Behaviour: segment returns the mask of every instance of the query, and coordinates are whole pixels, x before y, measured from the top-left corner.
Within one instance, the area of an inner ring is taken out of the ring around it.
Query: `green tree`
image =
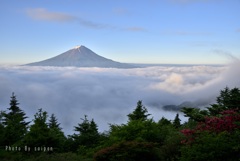
[[[175,128],[179,128],[181,125],[181,121],[179,117],[179,114],[177,113],[174,120],[173,121],[173,125]]]
[[[197,108],[185,107],[184,106],[181,110],[184,114],[185,117],[189,117],[189,122],[190,120],[193,121],[199,122],[204,121],[205,117],[209,115],[209,112],[206,110],[201,110]]]
[[[65,136],[63,132],[61,126],[60,128],[60,123],[58,123],[58,121],[54,114],[53,113],[50,117],[48,125],[48,127],[50,131],[49,130],[50,134],[50,137],[52,141],[52,146],[54,147],[54,151],[56,151],[61,152],[65,150],[66,137]]]
[[[181,155],[180,160],[185,161],[189,161],[193,160],[198,161],[206,160],[219,161],[235,161],[239,160],[240,156],[239,135],[240,134],[239,127],[239,114],[240,92],[238,88],[229,89],[227,86],[225,89],[220,91],[220,95],[216,98],[216,103],[207,108],[207,110],[202,110],[191,108],[187,108],[183,109],[185,115],[189,116],[190,118],[187,124],[184,125],[185,129],[181,130],[185,137],[185,139],[181,141],[184,145],[181,149]]]
[[[108,141],[112,143],[116,143],[124,141],[142,141],[153,142],[162,143],[165,137],[165,133],[166,131],[161,128],[158,124],[151,119],[145,121],[137,120],[131,121],[126,124],[118,125],[111,125],[110,128],[109,139]]]
[[[137,103],[137,106],[133,112],[127,115],[129,119],[129,121],[138,120],[144,121],[148,119],[146,118],[151,114],[147,114],[148,112],[146,108],[142,105],[142,101],[139,100]]]
[[[167,125],[171,125],[171,121],[167,119],[164,117],[162,117],[158,122],[159,125],[162,126]]]
[[[0,146],[6,146],[4,145],[4,141],[5,129],[3,123],[3,111],[0,111]]]
[[[9,112],[8,113],[4,112],[2,112],[2,118],[3,116],[2,124],[4,127],[5,134],[4,135],[4,144],[7,145],[11,146],[15,144],[19,144],[22,140],[27,132],[29,122],[26,122],[25,119],[27,118],[25,112],[18,107],[19,104],[13,92],[11,98],[10,103],[10,107],[8,108]]]
[[[220,95],[217,97],[216,102],[218,103],[211,105],[212,106],[207,108],[210,113],[210,115],[215,116],[219,114],[221,112],[225,110],[232,109],[234,109],[240,111],[240,90],[237,88],[229,89],[227,86],[225,89],[220,91]]]
[[[205,117],[208,116],[215,116],[219,115],[222,111],[234,109],[235,110],[240,111],[240,106],[239,108],[240,100],[240,90],[237,88],[229,89],[227,86],[225,89],[220,91],[220,95],[216,98],[216,104],[212,104],[211,107],[207,107],[207,110],[201,110],[197,108],[193,108],[185,107],[181,110],[185,115],[183,116],[188,117],[189,117],[190,120],[193,120],[197,122],[201,122],[204,121]]]
[[[53,114],[52,114],[49,119],[49,121],[48,125],[50,129],[56,129],[61,130],[60,126],[60,122],[59,124],[58,121],[55,115]]]
[[[78,147],[80,145],[89,148],[93,147],[97,144],[99,140],[99,136],[97,124],[95,123],[93,119],[90,121],[88,120],[86,115],[85,114],[85,118],[81,120],[83,120],[83,122],[78,124],[78,126],[75,126],[75,130],[77,133],[78,134],[73,134],[72,138],[73,137],[75,141],[75,147]]]
[[[240,148],[239,144],[240,140],[239,135],[239,130],[232,133],[231,134],[225,131],[218,134],[214,133],[204,132],[199,134],[195,139],[193,143],[192,144],[188,144],[182,147],[181,150],[181,155],[180,160],[183,161],[201,161],[205,160],[218,161],[238,161],[240,157]]]
[[[48,128],[47,121],[47,116],[48,118],[47,112],[42,110],[43,109],[39,109],[37,113],[34,116],[33,125],[30,126],[30,130],[26,136],[25,139],[25,144],[31,147],[50,147],[54,146],[52,142],[54,142],[51,140],[53,140],[50,133],[50,129]]]

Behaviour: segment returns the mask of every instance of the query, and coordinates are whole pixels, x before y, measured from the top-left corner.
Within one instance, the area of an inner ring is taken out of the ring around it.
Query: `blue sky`
[[[100,55],[120,62],[141,63],[188,64],[219,64],[228,62],[229,56],[240,57],[240,0],[142,0],[138,1],[116,0],[43,0],[39,1],[35,0],[0,0],[0,64],[23,64],[43,60],[55,56],[68,50],[77,45],[84,45]]]

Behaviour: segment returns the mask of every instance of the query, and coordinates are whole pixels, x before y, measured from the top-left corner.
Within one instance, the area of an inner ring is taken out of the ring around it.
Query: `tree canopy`
[[[52,113],[49,118],[47,111],[40,108],[35,114],[31,125],[26,121],[27,117],[23,110],[19,109],[19,104],[14,93],[12,95],[10,101],[10,107],[0,113],[0,156],[1,160],[25,160],[38,161],[36,160],[63,161],[69,160],[78,161],[117,161],[121,160],[132,161],[148,160],[169,161],[200,161],[204,160],[219,161],[237,161],[240,157],[240,148],[239,144],[240,140],[240,112],[239,107],[240,93],[238,88],[229,89],[227,86],[225,89],[221,90],[219,95],[216,99],[216,103],[206,108],[184,107],[182,111],[186,117],[190,117],[183,125],[177,112],[174,118],[170,120],[163,117],[156,121],[152,118],[148,118],[149,114],[147,108],[143,106],[142,101],[138,101],[136,106],[131,113],[127,115],[128,121],[123,124],[110,124],[109,130],[104,132],[99,132],[97,123],[92,119],[88,119],[86,114],[74,128],[75,133],[66,137],[63,132],[57,117]],[[34,147],[41,148],[52,147],[53,151],[49,152],[34,151]],[[23,146],[31,147],[33,151],[30,153],[25,153]],[[16,147],[22,147],[22,150],[16,152],[11,150],[11,146]]]
[[[129,119],[129,121],[137,120],[141,120],[143,121],[147,120],[147,117],[151,114],[147,114],[148,112],[146,108],[144,108],[146,107],[142,105],[142,101],[139,100],[137,103],[137,105],[134,111],[131,113],[127,115]]]
[[[4,126],[4,133],[5,131],[4,137],[4,141],[5,145],[11,145],[18,144],[18,142],[22,140],[27,132],[29,122],[24,121],[27,117],[24,111],[20,109],[18,101],[14,93],[13,92],[11,98],[10,103],[10,107],[8,108],[8,112],[2,112],[2,126]]]

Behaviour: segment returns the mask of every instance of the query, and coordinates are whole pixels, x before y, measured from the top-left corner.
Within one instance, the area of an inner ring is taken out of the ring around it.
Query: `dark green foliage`
[[[161,154],[158,159],[163,161],[170,160],[174,160],[180,155],[180,151],[179,151],[181,144],[180,144],[182,137],[182,136],[177,130],[171,123],[170,121],[164,118],[162,118],[160,122],[161,123],[157,123],[152,120],[152,119],[144,121],[139,120],[137,121],[131,121],[127,123],[129,124],[117,125],[111,125],[110,128],[109,139],[105,141],[106,144],[106,141],[109,148],[110,146],[115,144],[119,144],[123,142],[145,142],[157,144],[159,149],[157,153]]]
[[[185,108],[183,111],[186,116],[190,117],[189,121],[184,126],[189,128],[184,129],[183,133],[188,139],[188,140],[185,144],[181,149],[181,155],[180,160],[185,161],[200,161],[204,160],[221,161],[239,161],[240,155],[240,148],[239,144],[240,140],[240,130],[238,126],[239,122],[232,123],[232,121],[237,120],[239,115],[240,91],[236,88],[230,89],[227,87],[223,90],[221,90],[220,94],[217,98],[217,103],[212,105],[205,110],[199,111],[201,110],[190,108]],[[232,130],[226,130],[230,128]]]
[[[208,117],[208,111],[206,110],[201,110],[197,108],[183,107],[181,111],[183,112],[185,117],[189,117],[190,120],[193,120],[199,122],[204,121],[204,119],[207,115]]]
[[[215,116],[219,114],[222,111],[230,109],[234,109],[240,111],[240,90],[237,88],[229,89],[227,86],[225,89],[220,91],[220,95],[218,96],[216,100],[217,102],[218,103],[214,104],[207,108],[209,110],[210,114],[211,115]]]
[[[240,130],[238,125],[240,125],[239,118],[239,101],[240,91],[236,88],[233,89],[225,88],[217,98],[217,103],[213,105],[206,110],[202,110],[195,108],[183,108],[182,111],[190,119],[181,126],[179,115],[177,114],[172,122],[164,117],[157,122],[152,119],[148,119],[149,115],[147,109],[142,105],[142,101],[138,101],[136,108],[128,116],[129,121],[125,124],[117,125],[110,125],[110,131],[100,134],[98,131],[98,127],[94,120],[88,120],[87,115],[75,128],[75,134],[71,135],[66,138],[54,113],[48,118],[47,112],[40,109],[34,116],[33,123],[28,131],[28,122],[25,122],[26,117],[24,112],[18,106],[18,102],[14,93],[11,98],[9,112],[0,112],[0,141],[1,145],[0,152],[0,159],[14,161],[28,160],[35,161],[45,160],[52,161],[64,161],[68,160],[79,161],[114,161],[200,161],[204,160],[219,161],[239,161],[240,155]],[[22,151],[8,151],[4,150],[6,139],[14,145],[23,147],[25,144],[32,149],[31,153]],[[54,152],[34,152],[33,147],[52,147]],[[17,138],[11,138],[16,135],[15,132],[22,137]]]
[[[3,113],[4,112],[0,111],[0,146],[5,146],[4,145],[4,140],[5,130],[2,120],[3,122],[2,118],[3,120]],[[1,150],[1,147],[0,148]]]
[[[18,152],[5,151],[4,147],[3,149],[0,149],[0,160],[3,161],[25,161],[26,157],[22,153]]]
[[[183,138],[182,134],[174,128],[168,127],[167,134],[162,145],[159,150],[159,154],[161,159],[159,160],[162,161],[177,161],[181,155],[181,151],[180,150],[182,146],[181,141]]]
[[[10,102],[10,107],[8,108],[9,112],[8,113],[4,112],[1,113],[2,117],[2,122],[0,126],[2,126],[2,130],[4,125],[4,137],[3,144],[11,146],[15,144],[19,144],[19,142],[21,142],[25,135],[27,131],[29,122],[27,122],[24,120],[28,117],[26,117],[24,112],[18,107],[19,104],[13,92]]]
[[[34,116],[33,125],[30,126],[30,130],[25,137],[24,144],[32,148],[37,147],[50,147],[54,148],[55,144],[54,139],[51,134],[47,124],[47,118],[48,116],[46,111],[42,111],[42,109],[39,109],[37,113]]]
[[[230,109],[234,108],[239,107],[240,101],[240,90],[237,88],[229,89],[227,86],[225,89],[220,91],[220,96],[217,97],[217,102],[220,107],[224,107],[225,108]]]
[[[179,114],[176,114],[175,119],[173,121],[173,125],[175,128],[179,128],[181,125],[181,121],[179,117]]]
[[[137,120],[139,121],[132,121],[127,123],[129,124],[117,125],[111,125],[110,129],[110,133],[109,140],[110,141],[114,143],[124,141],[134,141],[132,140],[139,141],[158,142],[163,142],[164,136],[159,134],[160,132],[161,134],[161,129],[157,123],[156,123],[152,120],[141,121]]]
[[[26,160],[24,161],[86,161],[84,160],[78,155],[74,153],[68,152],[70,153],[52,153],[54,154],[43,153],[40,155],[36,156],[32,156],[30,157]]]
[[[137,107],[135,109],[132,113],[128,114],[129,121],[137,120],[141,120],[143,121],[147,120],[147,117],[151,114],[147,114],[148,111],[147,110],[142,104],[142,101],[138,101],[137,103]]]
[[[68,152],[70,153],[51,153],[51,154],[43,152],[44,153],[40,153],[37,155],[26,155],[22,153],[12,152],[0,151],[0,157],[1,161],[91,161],[94,159],[84,159],[80,156],[74,153]]]
[[[50,117],[48,125],[50,129],[56,129],[61,130],[60,125],[60,123],[58,123],[57,119],[53,113]]]
[[[124,142],[117,144],[115,144],[110,147],[109,147],[102,149],[95,154],[94,156],[94,160],[97,161],[148,161],[146,160],[153,161],[159,161],[159,157],[157,145],[153,143],[143,142],[139,142],[134,141],[130,142]]]
[[[58,123],[57,119],[53,113],[50,117],[49,121],[48,126],[50,130],[50,137],[52,141],[52,144],[54,148],[54,151],[60,152],[64,151],[64,147],[66,140],[66,136],[65,138],[63,131],[62,133],[62,128],[60,128],[60,123]]]
[[[163,117],[158,121],[158,124],[161,126],[167,125],[171,125],[171,121]]]
[[[220,91],[220,95],[218,96],[216,100],[217,102],[216,104],[212,104],[211,107],[207,107],[207,110],[202,110],[195,108],[184,107],[181,111],[185,114],[186,117],[190,117],[188,118],[198,122],[204,121],[204,118],[207,116],[215,116],[219,115],[222,111],[226,110],[233,109],[240,111],[240,90],[237,88],[229,89],[227,86],[225,89]]]
[[[181,161],[201,161],[205,160],[218,161],[238,161],[240,157],[240,145],[239,147],[240,139],[239,130],[231,134],[224,132],[218,134],[205,132],[206,133],[201,133],[192,144],[183,146],[181,150]]]
[[[91,148],[92,148],[98,144],[100,136],[98,132],[97,124],[95,123],[93,119],[90,121],[88,120],[86,115],[85,114],[85,118],[81,120],[83,120],[83,122],[78,124],[79,125],[75,127],[75,131],[79,133],[75,134],[74,133],[72,137],[73,139],[73,147],[81,153],[85,151],[86,149]]]

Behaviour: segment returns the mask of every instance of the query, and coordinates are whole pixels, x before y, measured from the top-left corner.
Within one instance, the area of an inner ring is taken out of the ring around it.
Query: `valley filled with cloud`
[[[89,68],[67,67],[46,67],[12,66],[0,66],[0,110],[6,110],[9,106],[10,97],[13,91],[15,93],[20,104],[19,107],[25,111],[30,121],[39,108],[47,111],[50,116],[53,112],[56,115],[62,127],[66,134],[72,134],[74,127],[81,121],[80,118],[84,118],[87,114],[89,119],[94,119],[99,127],[100,131],[109,130],[109,123],[121,124],[127,121],[127,114],[131,113],[134,109],[138,100],[142,100],[152,117],[157,121],[162,117],[173,119],[178,111],[171,111],[161,107],[168,105],[179,105],[184,102],[188,101],[199,107],[204,107],[214,102],[219,93],[219,91],[227,86],[231,88],[240,86],[239,75],[240,64],[239,60],[235,60],[234,62],[226,66],[184,65],[174,65],[152,66],[141,68],[124,69],[106,68]],[[182,121],[187,120],[180,114]]]

